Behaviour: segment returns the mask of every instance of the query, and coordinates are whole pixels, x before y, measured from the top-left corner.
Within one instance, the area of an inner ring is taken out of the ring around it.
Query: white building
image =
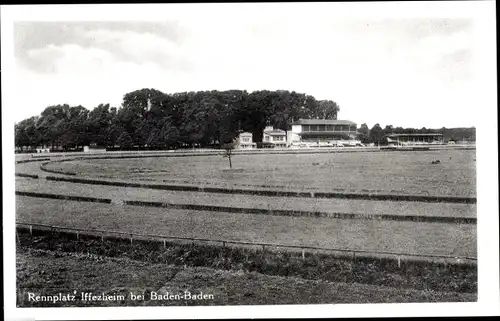
[[[285,131],[279,129],[275,129],[271,126],[268,126],[264,129],[263,134],[263,143],[269,147],[274,148],[286,148],[288,144],[287,143],[287,135]]]
[[[248,132],[243,132],[239,134],[237,148],[240,149],[252,149],[256,148],[256,143],[253,142],[253,134]]]

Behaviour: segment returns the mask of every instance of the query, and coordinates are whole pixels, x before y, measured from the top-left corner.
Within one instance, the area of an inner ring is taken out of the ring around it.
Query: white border
[[[500,315],[498,243],[498,162],[497,137],[496,54],[495,1],[463,1],[459,2],[339,3],[317,3],[225,4],[111,5],[1,6],[2,132],[3,179],[4,259],[4,299],[6,320],[35,319],[69,320],[74,319],[111,319],[196,318],[325,317],[393,317],[416,316],[467,316]],[[389,304],[358,304],[321,305],[192,307],[108,308],[41,308],[21,309],[15,307],[15,254],[14,239],[15,206],[13,177],[14,169],[13,110],[9,109],[9,102],[14,101],[12,86],[9,80],[12,76],[14,63],[13,50],[13,22],[21,20],[28,21],[60,21],[85,20],[89,21],[132,20],[138,21],[157,20],[205,20],[208,15],[212,21],[219,16],[228,19],[271,19],[277,15],[287,16],[298,12],[317,15],[319,19],[442,17],[480,17],[479,29],[481,36],[477,38],[477,45],[482,55],[476,68],[484,80],[483,86],[477,89],[477,104],[482,107],[470,106],[470,113],[479,112],[481,121],[477,126],[477,159],[479,291],[477,303]],[[214,14],[207,15],[207,10]]]

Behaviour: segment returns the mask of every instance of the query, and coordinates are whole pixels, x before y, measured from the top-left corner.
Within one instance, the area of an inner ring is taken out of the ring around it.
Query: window
[[[341,131],[341,125],[335,125],[334,127],[334,131]]]
[[[302,129],[305,133],[306,132],[310,131],[310,126],[308,125],[302,125]]]
[[[326,129],[326,125],[318,125],[318,130],[321,131],[325,131]]]
[[[334,129],[333,130],[334,126],[332,125],[327,125],[327,126],[326,130],[329,131],[333,131]]]
[[[284,141],[284,137],[282,136],[274,136],[273,139],[275,141]]]
[[[248,137],[243,137],[242,140],[244,142],[250,142],[250,138]]]

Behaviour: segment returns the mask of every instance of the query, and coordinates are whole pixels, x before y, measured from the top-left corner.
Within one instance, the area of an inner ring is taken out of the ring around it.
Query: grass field
[[[16,190],[21,191],[90,197],[109,198],[113,200],[134,200],[167,202],[177,204],[192,204],[276,210],[316,211],[332,213],[353,213],[362,215],[375,214],[463,217],[476,217],[476,204],[405,202],[362,200],[286,197],[252,196],[238,194],[230,195],[216,193],[194,192],[185,192],[161,190],[154,190],[142,188],[127,188],[112,186],[93,185],[64,182],[59,182],[36,179],[16,178]]]
[[[245,186],[279,188],[298,190],[310,190],[404,194],[460,196],[476,196],[475,150],[442,150],[441,151],[332,153],[326,154],[301,154],[237,155],[233,156],[233,170],[230,172],[227,160],[219,156],[174,157],[152,158],[111,159],[80,160],[47,164],[50,170],[73,172],[80,176],[147,181],[172,182],[176,183],[241,187]],[[442,163],[433,165],[430,162],[439,159]]]
[[[322,280],[310,280],[294,277],[285,277],[265,275],[255,272],[229,271],[200,267],[181,268],[177,266],[164,264],[154,264],[123,258],[111,258],[79,253],[63,253],[55,251],[47,251],[18,247],[17,251],[18,307],[93,306],[148,306],[205,305],[299,304],[364,303],[441,302],[472,302],[478,300],[474,293],[457,293],[426,290],[399,289],[390,287],[352,283],[329,282]],[[201,292],[214,295],[214,300],[198,301],[151,301],[147,294],[145,301],[133,301],[128,297],[123,301],[89,303],[78,300],[70,305],[59,302],[55,304],[47,303],[31,303],[26,300],[27,292],[42,293],[46,295],[69,292],[74,289],[101,294],[128,294],[132,292],[138,294],[154,291],[158,293],[181,293],[187,290],[194,294]],[[113,273],[105,273],[101,271],[113,271]]]
[[[94,229],[103,229],[148,234],[159,234],[171,236],[272,243],[291,245],[305,245],[329,248],[336,248],[361,250],[399,252],[432,255],[476,256],[476,226],[469,224],[456,224],[363,220],[279,216],[178,210],[77,202],[73,201],[54,200],[16,196],[16,210],[17,220],[23,222],[40,223],[71,227]]]

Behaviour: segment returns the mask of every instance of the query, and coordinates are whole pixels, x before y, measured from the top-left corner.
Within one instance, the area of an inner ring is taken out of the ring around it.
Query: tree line
[[[241,90],[187,92],[167,94],[155,89],[141,89],[125,94],[121,107],[113,107],[108,104],[101,104],[90,111],[82,106],[56,105],[47,107],[40,115],[31,117],[15,124],[15,147],[32,149],[38,146],[47,146],[64,150],[75,149],[94,144],[103,147],[119,146],[123,148],[142,147],[147,146],[152,149],[167,149],[183,147],[219,147],[233,141],[240,131],[252,132],[254,142],[262,142],[264,128],[269,125],[287,131],[291,129],[291,124],[301,118],[308,119],[337,119],[339,108],[338,104],[330,100],[318,100],[307,94],[281,90],[273,91],[263,90],[249,93]],[[366,124],[359,126],[357,138],[364,143],[386,144],[385,135],[392,133],[408,133],[439,132],[443,134],[444,140],[464,140],[475,141],[475,128],[427,129],[402,128],[389,125],[383,128],[377,123],[370,130]]]
[[[242,131],[252,132],[255,142],[262,142],[264,128],[268,125],[287,131],[293,122],[301,118],[318,119],[336,119],[340,107],[332,100],[318,100],[310,95],[282,90],[274,91],[263,90],[249,93],[241,90],[187,92],[167,94],[155,89],[145,88],[125,94],[121,107],[113,107],[108,104],[101,104],[90,111],[82,106],[56,105],[47,107],[40,115],[28,118],[15,125],[15,147],[35,148],[37,146],[47,146],[66,150],[94,144],[98,146],[129,148],[135,146],[158,149],[175,148],[186,146],[219,146],[229,143]]]
[[[443,127],[439,129],[428,129],[424,127],[420,129],[414,128],[393,127],[392,125],[387,125],[384,129],[377,122],[370,130],[366,124],[362,124],[358,129],[357,139],[366,144],[371,143],[375,143],[383,145],[387,144],[386,134],[408,134],[431,133],[441,133],[443,136],[443,141],[446,142],[450,140],[457,141],[464,141],[475,142],[476,138],[476,130],[474,127],[468,128],[449,128]]]

